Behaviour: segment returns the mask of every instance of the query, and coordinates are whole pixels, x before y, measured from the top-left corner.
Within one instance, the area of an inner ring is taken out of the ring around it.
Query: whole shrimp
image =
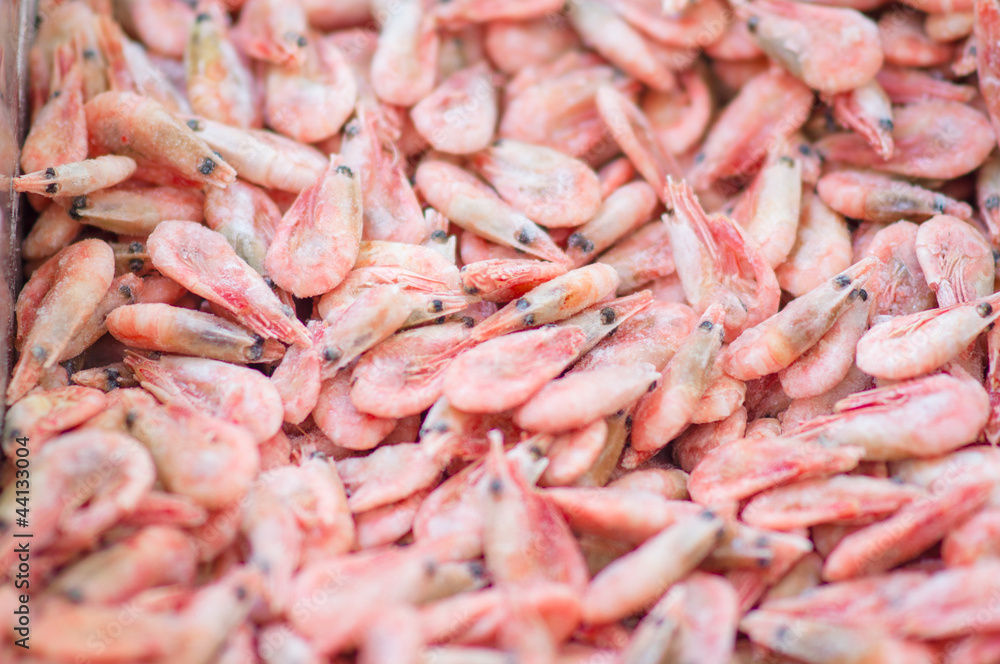
[[[918,221],[922,221],[936,214],[944,213],[968,220],[972,215],[972,209],[967,204],[944,195],[904,181],[872,172],[845,170],[836,170],[824,174],[817,183],[817,193],[822,200],[833,209],[849,217],[881,223],[891,223],[902,218]]]
[[[760,250],[736,224],[719,215],[707,216],[687,183],[668,180],[667,188],[668,212],[664,218],[681,283],[688,301],[692,303],[696,312],[703,313],[711,303],[721,303],[725,307],[727,340],[731,341],[745,329],[753,327],[774,314],[778,308],[779,289],[773,270]]]
[[[275,435],[282,425],[282,406],[280,397],[267,377],[252,369],[202,357],[163,356],[154,362],[135,353],[127,352],[125,361],[139,380],[141,385],[165,404],[175,403],[193,409],[198,408],[222,420],[244,427],[254,435],[259,442],[263,442]]]
[[[283,4],[274,0],[247,0],[240,13],[240,18],[233,32],[233,38],[248,56],[278,65],[288,64],[293,65],[300,65],[306,57],[304,52],[309,43],[307,18],[302,4],[298,1]]]
[[[268,248],[264,264],[267,272],[278,285],[300,298],[312,297],[330,291],[342,282],[356,260],[362,233],[362,211],[361,188],[353,171],[332,157],[328,168],[318,181],[300,192],[294,204],[283,217]]]
[[[24,174],[13,179],[14,191],[53,197],[57,196],[68,197],[80,196],[115,185],[129,178],[136,171],[136,163],[133,159],[123,156],[107,155],[89,160],[67,163],[36,172]]]
[[[550,236],[530,219],[507,204],[491,189],[471,175],[457,167],[441,161],[426,160],[421,163],[416,172],[416,182],[421,192],[430,204],[455,224],[486,239],[523,251],[543,259],[561,263],[568,262],[565,254],[555,245]]]
[[[893,124],[891,100],[879,83],[877,78],[851,90],[833,95],[829,101],[836,119],[842,124],[852,129],[865,137],[871,147],[885,159],[891,158],[894,147],[892,135]]]
[[[733,216],[746,230],[773,269],[785,262],[794,245],[800,216],[802,181],[802,161],[784,155],[786,145],[780,142],[769,153],[766,161],[734,211]]]
[[[748,329],[729,345],[722,357],[723,369],[730,375],[741,380],[751,380],[783,369],[811,347],[826,333],[839,317],[860,295],[862,288],[879,265],[878,258],[870,257],[857,263],[846,271],[806,294],[796,299],[780,312],[756,326]]]
[[[208,119],[241,128],[260,127],[262,123],[260,104],[255,93],[256,84],[248,67],[230,39],[227,20],[220,5],[214,2],[200,3],[199,11],[193,23],[184,52],[186,91],[192,110]]]
[[[548,147],[527,144],[515,140],[503,139],[473,156],[472,165],[496,190],[507,203],[537,223],[549,228],[577,226],[591,219],[602,204],[598,177],[586,164]]]
[[[1000,295],[990,296],[896,318],[874,327],[859,340],[857,347],[857,362],[860,369],[874,376],[899,380],[914,377],[935,370],[953,358],[966,348],[1000,316]]]
[[[338,133],[353,110],[357,96],[357,85],[347,61],[339,49],[332,41],[323,39],[310,39],[303,50],[305,60],[300,64],[273,65],[268,68],[266,79],[266,101],[265,112],[267,124],[275,130],[303,143],[315,143]]]
[[[225,189],[211,189],[205,193],[204,208],[205,223],[208,227],[224,236],[239,257],[260,274],[265,275],[265,258],[282,216],[276,204],[264,191],[253,185],[238,180]]]
[[[33,546],[40,551],[57,542],[64,547],[92,546],[101,534],[133,510],[152,487],[157,474],[150,456],[135,439],[120,432],[90,430],[69,433],[49,441],[33,459],[30,495]],[[14,490],[5,490],[0,505],[0,560],[5,571],[13,557],[16,501]]]
[[[371,64],[371,80],[375,93],[385,102],[405,107],[414,105],[429,94],[433,88],[440,42],[436,26],[436,18],[430,10],[430,4],[424,0],[406,0],[398,5],[396,11],[388,14],[380,32],[376,49]]]
[[[329,159],[312,146],[305,145],[277,133],[254,129],[243,129],[204,119],[188,119],[186,125],[213,150],[218,152],[238,173],[241,178],[263,187],[297,193],[311,184],[326,170]]]
[[[873,80],[883,63],[883,54],[878,42],[878,28],[874,22],[853,9],[800,4],[783,0],[764,0],[741,8],[741,14],[747,17],[748,29],[763,50],[811,88],[826,93],[838,93],[858,88]],[[836,76],[830,74],[830,63],[838,63]]]
[[[864,138],[854,133],[838,133],[829,135],[816,143],[816,150],[827,159],[909,177],[951,179],[968,173],[980,166],[993,147],[977,139],[991,128],[988,118],[970,106],[959,102],[940,100],[928,100],[895,108],[893,138],[895,147],[891,158],[886,160],[873,150]],[[927,150],[927,144],[935,144],[935,149]]]
[[[58,201],[59,205],[66,205],[67,214],[75,220],[114,233],[125,235],[149,235],[162,220],[183,220],[199,223],[204,220],[205,197],[200,191],[189,188],[165,186],[135,186],[129,182],[121,185]]]
[[[144,455],[155,463],[157,476],[167,490],[184,496],[207,509],[222,508],[242,498],[259,470],[260,459],[256,441],[248,429],[225,422],[184,405],[160,406],[143,390],[129,390],[122,397],[128,415],[125,423],[129,433],[145,447]],[[95,429],[92,435],[109,436],[115,432]]]
[[[494,74],[485,62],[478,62],[451,75],[411,109],[410,116],[417,131],[437,150],[454,154],[471,154],[488,147],[493,136],[498,114],[498,95],[493,82]]]
[[[179,221],[169,221],[159,224],[149,238],[148,247],[151,259],[156,268],[191,291],[223,307],[261,336],[309,346],[311,341],[305,327],[271,290],[260,275],[236,255],[224,236],[194,223]]]
[[[109,91],[96,96],[85,104],[90,145],[105,151],[134,158],[138,162],[165,169],[186,181],[223,188],[235,180],[236,171],[211,150],[191,129],[154,100],[128,92]]]
[[[16,345],[22,353],[14,369],[6,396],[8,405],[14,403],[36,385],[44,370],[54,365],[101,301],[108,289],[114,276],[114,262],[113,253],[107,244],[99,240],[84,240],[68,247],[55,255],[36,271],[19,295],[15,310],[17,317],[17,332]]]
[[[273,340],[266,340],[244,328],[214,315],[158,303],[147,303],[119,307],[107,315],[107,330],[115,337],[130,347],[168,353],[186,354],[240,364],[278,361],[285,352],[281,344]]]
[[[975,227],[958,218],[947,215],[938,215],[921,224],[917,232],[916,247],[917,258],[929,287],[935,292],[939,306],[944,307],[961,302],[968,302],[992,294],[995,277],[995,262],[990,244]]]
[[[65,387],[34,391],[8,408],[4,420],[3,451],[10,459],[16,454],[17,438],[28,438],[27,447],[33,454],[48,440],[84,422],[105,409],[108,403],[103,393],[91,388],[74,385]]]

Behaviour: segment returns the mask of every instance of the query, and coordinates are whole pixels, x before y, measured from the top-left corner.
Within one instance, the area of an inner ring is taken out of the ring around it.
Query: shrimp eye
[[[235,592],[237,599],[241,601],[247,597],[247,593],[246,589],[241,586],[236,586]]]
[[[259,360],[263,355],[264,338],[254,333],[254,342],[248,351],[248,359],[253,360]]]
[[[648,389],[648,392],[652,392],[656,389],[658,385],[658,381],[652,381]]]
[[[462,322],[465,326],[470,328],[475,326],[475,319],[469,316],[462,317]]]
[[[70,588],[65,591],[64,595],[69,602],[73,604],[81,604],[85,600],[83,593],[80,589],[76,588]]]
[[[799,145],[798,150],[802,155],[807,156],[810,154],[811,150],[808,145],[803,143]]]
[[[526,309],[530,306],[530,302],[525,298],[521,298],[517,300],[516,305],[515,305],[517,309],[522,311]]]
[[[135,242],[130,243],[128,247],[128,253],[140,253],[144,248],[142,243],[137,241],[133,241]]]
[[[535,323],[535,318],[534,314],[527,314],[523,319],[523,324],[526,326],[533,326]]]
[[[519,243],[524,244],[530,244],[533,240],[532,234],[530,233],[528,229],[522,229],[517,233],[516,239]]]
[[[494,478],[489,484],[489,490],[491,494],[495,496],[499,496],[503,491],[503,484],[500,479]]]
[[[706,156],[704,152],[700,152],[695,155],[694,159],[694,163],[696,164],[700,164],[701,163],[705,160]]]
[[[443,243],[447,241],[448,235],[446,231],[442,230],[435,230],[430,236],[432,240],[439,243]]]
[[[867,300],[869,296],[868,292],[864,289],[860,289],[858,292],[858,296],[861,300],[863,302],[867,301]]]
[[[120,292],[122,296],[129,300],[131,300],[133,297],[132,289],[126,284],[122,284],[119,288],[119,292]]]
[[[443,309],[443,303],[440,299],[436,299],[431,301],[432,312],[441,312]]]
[[[714,326],[712,322],[708,320],[704,320],[699,325],[699,329],[707,331],[711,331]]]
[[[985,202],[985,206],[987,210],[994,210],[1000,207],[1000,195],[992,195],[987,198]]]
[[[136,273],[142,271],[145,265],[143,260],[138,258],[134,258],[129,260],[129,268],[131,272]]]
[[[57,193],[59,189],[59,183],[52,183],[47,185],[45,189],[46,193],[53,194]]]
[[[189,128],[194,131],[200,131],[202,127],[200,122],[196,119],[190,119],[185,122]]]
[[[609,307],[605,307],[600,311],[601,320],[602,324],[607,325],[614,323],[617,317],[616,313],[613,309]]]
[[[988,303],[983,302],[975,308],[977,312],[981,317],[985,318],[989,316],[993,313],[993,307]]]
[[[49,353],[44,347],[39,345],[34,345],[31,350],[31,353],[34,358],[39,361],[44,361],[47,357]]]
[[[357,136],[360,132],[360,127],[358,123],[352,122],[345,128],[344,132],[347,137],[353,137]]]
[[[336,168],[336,172],[345,175],[349,178],[353,178],[354,176],[353,172],[347,165],[341,165]]]
[[[571,234],[567,241],[569,247],[579,248],[585,253],[591,253],[594,249],[594,243],[586,238],[583,234],[578,232]]]
[[[879,126],[883,129],[887,131],[893,131],[894,127],[894,121],[890,118],[881,118],[878,122]]]
[[[628,415],[625,419],[625,424],[626,430],[631,430],[633,426],[634,421],[632,416]]]
[[[301,48],[305,48],[307,44],[307,40],[305,36],[300,35],[296,41],[297,46]]]
[[[83,57],[88,60],[95,59],[97,56],[97,51],[93,48],[85,48],[82,52]]]
[[[334,362],[338,360],[341,355],[340,351],[334,348],[328,348],[323,350],[323,357],[324,361],[329,362]]]
[[[944,198],[937,195],[934,199],[933,206],[934,211],[942,215],[945,211],[946,204]]]
[[[789,167],[794,167],[794,160],[787,156],[781,156],[778,161],[784,166]]]
[[[79,220],[80,218],[79,211],[87,207],[88,201],[86,196],[78,196],[73,199],[68,213],[70,217]]]
[[[214,171],[216,167],[216,163],[212,159],[205,157],[201,162],[198,167],[199,172],[204,175],[210,175]]]
[[[474,286],[467,286],[463,285],[464,292],[470,295],[476,295],[479,291],[478,287]]]
[[[45,177],[51,179],[56,177],[56,172],[54,168],[50,167],[45,170]]]
[[[848,276],[844,275],[837,275],[834,279],[834,285],[839,289],[843,289],[849,286],[851,282],[851,280]]]
[[[210,20],[210,15],[206,12],[201,12],[203,13],[199,13],[196,17],[196,22],[200,23],[206,21]]]
[[[747,22],[747,28],[751,33],[755,33],[760,21],[759,17],[755,16],[751,16]]]

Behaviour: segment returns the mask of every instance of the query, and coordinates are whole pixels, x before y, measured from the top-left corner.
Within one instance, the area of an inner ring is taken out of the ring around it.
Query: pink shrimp
[[[71,197],[84,195],[119,183],[127,179],[135,172],[136,162],[129,157],[108,155],[89,160],[67,163],[36,172],[22,175],[13,179],[14,191],[34,193],[38,195]]]
[[[454,154],[470,154],[486,148],[492,140],[498,116],[498,99],[493,80],[494,76],[486,62],[480,62],[452,74],[435,89],[413,106],[410,114],[417,131],[437,150]]]
[[[975,227],[956,217],[945,215],[938,215],[920,225],[917,233],[916,246],[917,257],[929,286],[936,294],[939,306],[946,307],[959,302],[968,302],[992,294],[995,277],[995,267],[991,246]]]
[[[407,0],[399,5],[395,11],[389,14],[380,32],[378,42],[371,64],[371,80],[375,93],[385,102],[406,107],[414,105],[429,94],[433,88],[440,42],[436,27],[436,16],[429,11],[429,4],[421,0]]]
[[[99,240],[85,240],[68,247],[54,256],[35,272],[20,294],[15,309],[17,317],[17,347],[23,351],[14,369],[6,395],[8,404],[15,402],[27,393],[39,380],[43,371],[55,364],[98,305],[110,286],[114,273],[113,253],[106,243]]]
[[[591,219],[601,204],[600,188],[597,176],[586,164],[550,148],[504,139],[473,156],[471,160],[474,167],[495,189],[506,202],[533,221],[548,228],[556,228],[577,226]]]
[[[320,295],[333,289],[344,279],[356,260],[362,233],[362,206],[360,186],[352,170],[333,157],[326,172],[316,183],[300,192],[292,207],[283,218],[268,249],[265,264],[266,270],[278,285],[301,298]]]
[[[309,346],[311,341],[304,325],[294,317],[294,312],[286,309],[257,272],[239,258],[222,235],[191,222],[170,221],[159,224],[149,238],[148,244],[151,260],[156,268],[190,290],[223,307],[261,336]]]
[[[697,312],[704,312],[711,303],[719,302],[725,307],[727,340],[732,341],[745,329],[753,327],[777,312],[779,291],[774,272],[761,252],[737,225],[720,215],[707,216],[687,184],[668,181],[667,196],[672,212],[664,216],[675,259],[683,259],[677,266],[677,272],[686,296]]]
[[[929,100],[895,108],[893,138],[895,147],[891,159],[885,160],[875,152],[863,137],[853,133],[842,133],[830,135],[817,142],[816,149],[827,159],[910,177],[953,178],[966,174],[981,165],[992,148],[976,138],[991,129],[988,118],[968,105],[957,102],[941,100]]]
[[[186,181],[224,187],[235,180],[236,172],[233,167],[223,161],[186,125],[177,119],[158,102],[132,93],[111,91],[100,94],[85,104],[90,145],[102,150],[134,158],[140,164],[166,169],[172,175]]]
[[[220,5],[213,3],[206,3],[201,6],[192,26],[184,53],[187,94],[194,112],[214,121],[243,128],[260,127],[262,123],[260,105],[255,93],[256,84],[249,69],[230,39],[227,20]]]
[[[482,237],[554,262],[568,263],[566,256],[555,244],[546,232],[539,227],[530,219],[507,204],[491,189],[463,170],[442,161],[426,160],[418,167],[416,174],[417,185],[428,202],[455,224]]]
[[[891,158],[894,147],[892,132],[894,126],[890,97],[876,79],[849,91],[836,94],[830,100],[834,115],[839,122],[864,136],[872,148],[884,159]]]
[[[822,201],[835,210],[849,217],[883,223],[890,223],[903,218],[922,221],[936,214],[946,213],[967,220],[971,218],[972,210],[967,204],[902,180],[867,171],[836,170],[823,175],[817,184],[817,191]]]
[[[358,93],[353,73],[344,55],[332,40],[310,39],[302,50],[304,61],[300,64],[273,65],[267,70],[265,115],[268,126],[289,137],[303,143],[314,143],[336,135],[352,113]]]
[[[811,88],[827,93],[837,93],[855,89],[871,81],[884,62],[878,43],[878,29],[872,21],[853,9],[839,8],[789,2],[782,0],[765,0],[747,8],[743,13],[749,14],[748,28],[761,48]],[[830,62],[838,64],[836,76],[830,74]]]
[[[710,130],[695,160],[696,164],[688,175],[695,189],[705,189],[719,179],[734,176],[745,176],[753,172],[764,157],[769,143],[776,138],[789,136],[805,123],[812,103],[812,95],[807,87],[790,75],[780,70],[772,69],[753,78],[742,88],[737,96],[726,108]]]
[[[285,64],[300,65],[306,57],[304,51],[308,44],[306,15],[301,3],[297,0],[290,3],[282,4],[273,0],[248,0],[240,13],[240,19],[233,31],[233,38],[249,56],[279,65]]]
[[[683,91],[674,91],[667,93],[652,91],[646,94],[642,101],[641,109],[648,121],[652,131],[664,153],[679,155],[686,152],[697,143],[708,128],[713,104],[712,94],[702,75],[696,71],[692,70],[680,73],[680,80]]]

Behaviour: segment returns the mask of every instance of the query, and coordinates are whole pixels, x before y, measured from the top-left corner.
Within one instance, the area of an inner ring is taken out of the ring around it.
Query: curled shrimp
[[[351,375],[351,400],[360,411],[385,418],[395,418],[418,414],[431,406],[441,395],[443,387],[443,372],[448,363],[437,361],[454,348],[462,345],[470,337],[470,326],[463,322],[417,328],[401,332],[389,338],[362,356]]]
[[[305,58],[301,65],[273,65],[268,70],[266,78],[266,119],[269,126],[291,138],[306,143],[317,142],[337,134],[353,111],[357,95],[357,85],[348,62],[335,43],[325,39],[311,39],[304,50]]]
[[[141,162],[166,169],[186,181],[224,187],[235,180],[236,172],[233,167],[223,161],[186,125],[177,119],[157,101],[128,92],[109,91],[94,97],[85,106],[90,144],[109,152],[132,157]]]
[[[145,303],[119,307],[108,314],[106,324],[109,332],[127,346],[160,352],[186,354],[241,364],[278,361],[284,353],[284,348],[275,340],[266,340],[242,327],[211,314],[190,310],[159,303]]]
[[[581,0],[572,4],[567,15],[570,23],[575,29],[584,43],[605,57],[613,64],[638,80],[648,85],[654,90],[667,91],[676,87],[676,81],[671,71],[658,60],[642,35],[634,29],[610,7],[594,0]]]
[[[300,1],[283,3],[272,0],[247,0],[240,13],[240,19],[233,31],[233,37],[247,55],[270,63],[282,65],[287,64],[297,65],[302,63],[309,40],[307,36],[308,28],[306,14]]]
[[[596,174],[585,164],[553,149],[504,138],[473,156],[472,164],[506,202],[533,221],[548,228],[578,226],[593,217],[601,203],[600,186]]]
[[[115,185],[127,179],[135,172],[136,162],[129,157],[109,155],[79,162],[67,163],[40,171],[19,176],[13,179],[14,190],[20,192],[28,192],[40,195],[69,197],[80,196]]]
[[[791,136],[807,119],[812,103],[812,94],[809,88],[792,76],[779,69],[771,69],[754,77],[741,88],[736,98],[729,103],[708,133],[695,160],[695,164],[688,177],[696,189],[706,189],[718,179],[737,175],[744,176],[752,172],[765,156],[770,142],[776,138]]]
[[[429,11],[429,5],[423,0],[406,0],[399,4],[394,12],[388,14],[379,34],[378,43],[371,64],[371,80],[375,93],[385,102],[405,107],[414,105],[429,94],[433,88],[440,43],[434,14]]]
[[[748,29],[762,49],[811,88],[827,93],[839,93],[861,87],[873,79],[883,63],[883,55],[878,40],[878,29],[875,23],[857,11],[849,8],[830,7],[777,0],[763,0],[746,6],[741,12],[748,15]],[[838,63],[836,74],[831,76],[830,63]]]
[[[260,274],[265,274],[265,257],[281,218],[281,214],[274,202],[264,191],[253,185],[238,180],[225,189],[211,189],[205,193],[204,214],[206,225],[211,229],[223,235],[233,248],[238,256]]]
[[[859,368],[872,375],[897,380],[914,377],[932,371],[946,363],[966,348],[1000,316],[1000,297],[990,296],[945,307],[898,317],[874,327],[859,340],[857,347],[857,361]]]
[[[139,502],[150,490],[156,478],[156,471],[150,456],[136,440],[120,432],[88,430],[65,434],[48,442],[33,459],[32,487],[30,497],[33,544],[39,551],[57,542],[67,546],[91,546],[102,533],[138,507]],[[15,492],[7,490],[0,505],[0,550],[6,571],[14,546],[14,529]]]
[[[744,195],[733,214],[747,230],[747,234],[756,242],[768,263],[775,268],[785,262],[794,244],[800,215],[802,180],[802,161],[781,154],[784,147],[780,142],[769,155],[767,160]]]
[[[163,356],[156,361],[149,360],[130,352],[124,361],[132,369],[142,386],[164,403],[176,403],[192,409],[198,408],[222,420],[245,427],[261,442],[268,440],[280,430],[282,419],[282,403],[276,390],[267,378],[260,373],[249,368],[209,359],[179,356]]]
[[[231,504],[243,497],[259,470],[260,459],[256,441],[251,433],[242,427],[227,423],[186,406],[178,405],[160,406],[142,390],[129,390],[122,398],[128,415],[126,423],[129,433],[144,446],[156,467],[156,475],[167,490],[184,496],[207,509],[217,509]],[[96,430],[94,434],[107,436],[114,432]]]
[[[995,262],[990,245],[979,231],[970,224],[954,216],[938,215],[919,226],[915,247],[918,260],[928,285],[936,294],[939,306],[946,307],[959,302],[968,302],[992,294],[995,277]]]
[[[989,119],[979,111],[963,103],[941,100],[929,100],[895,108],[893,138],[895,147],[891,158],[886,160],[876,153],[862,136],[852,133],[837,133],[821,139],[814,147],[827,159],[904,176],[951,179],[966,174],[981,165],[993,147],[976,138],[991,130]]]
[[[55,70],[58,75],[52,82],[52,93],[33,121],[22,148],[20,165],[23,172],[29,173],[64,164],[83,161],[87,156],[87,130],[80,67],[74,64],[65,71],[60,67]]]
[[[340,163],[339,159],[332,158],[327,170],[316,183],[300,192],[295,202],[282,219],[269,246],[265,260],[265,268],[273,280],[280,286],[300,298],[322,295],[339,285],[350,270],[357,257],[362,234],[362,205],[360,184],[350,168]]]
[[[4,419],[3,452],[12,459],[16,452],[16,438],[28,437],[28,448],[33,455],[44,442],[67,430],[81,424],[107,407],[107,400],[101,391],[90,388],[74,385],[65,387],[36,391],[23,398],[8,408]]]
[[[109,288],[114,275],[114,262],[113,253],[107,244],[99,240],[84,240],[68,247],[52,257],[34,273],[19,295],[15,310],[17,318],[17,346],[22,353],[14,369],[6,396],[8,404],[14,403],[38,383],[44,371],[56,363],[64,350],[94,311]]]
[[[493,74],[485,62],[479,62],[452,74],[435,89],[413,106],[410,113],[415,128],[431,145],[434,149],[454,154],[470,154],[486,148],[492,139],[498,115],[498,97],[493,80]]]
[[[176,281],[192,292],[200,295],[224,308],[261,336],[309,346],[311,341],[305,327],[294,315],[294,311],[285,307],[264,281],[262,277],[236,255],[224,236],[194,223],[179,221],[170,221],[159,224],[149,238],[148,247],[153,264],[160,272]]]

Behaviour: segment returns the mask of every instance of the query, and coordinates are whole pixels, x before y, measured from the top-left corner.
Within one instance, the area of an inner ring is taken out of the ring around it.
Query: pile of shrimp
[[[995,291],[1000,228],[1000,2],[990,0],[370,0],[52,0],[42,3],[29,63],[30,128],[12,186],[38,214],[21,248],[27,280],[16,301],[16,365],[7,386],[0,499],[0,661],[29,664],[620,663],[994,664],[1000,660],[1000,366],[1000,292]],[[30,607],[30,650],[22,640],[20,606]]]

